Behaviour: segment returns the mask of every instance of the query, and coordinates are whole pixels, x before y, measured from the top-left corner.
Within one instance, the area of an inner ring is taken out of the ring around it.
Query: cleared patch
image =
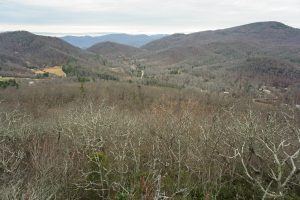
[[[35,70],[31,70],[36,74],[42,74],[47,73],[60,77],[66,77],[66,74],[63,72],[62,67],[63,66],[56,66],[52,67],[48,67],[43,69]]]
[[[15,78],[13,77],[4,77],[0,76],[0,81],[6,81],[11,80],[15,80]]]

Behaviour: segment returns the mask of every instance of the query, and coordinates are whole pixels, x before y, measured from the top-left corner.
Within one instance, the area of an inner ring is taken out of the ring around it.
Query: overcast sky
[[[184,33],[223,28],[259,21],[279,21],[294,27],[300,28],[300,0],[0,0],[0,31],[27,30],[27,31],[45,33],[56,33],[91,34],[100,33],[119,32],[135,34],[140,33],[154,34],[157,33]]]

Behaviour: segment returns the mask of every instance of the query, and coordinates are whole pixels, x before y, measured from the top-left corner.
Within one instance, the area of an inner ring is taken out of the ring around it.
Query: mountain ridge
[[[189,34],[174,34],[155,41],[149,43],[141,47],[148,50],[159,50],[168,48],[171,46],[188,46],[188,45],[192,46],[205,44],[209,43],[222,41],[223,42],[233,42],[239,40],[246,40],[250,42],[254,42],[258,45],[262,42],[276,42],[278,43],[283,42],[291,44],[300,44],[300,29],[294,28],[286,25],[282,23],[273,21],[267,22],[257,22],[230,28],[197,32]]]
[[[121,33],[119,34],[109,34],[101,36],[67,36],[61,37],[63,40],[75,46],[85,49],[90,47],[98,43],[105,42],[113,42],[122,44],[135,47],[140,47],[148,43],[157,39],[167,36],[164,34],[148,35],[144,34],[134,35]]]
[[[43,68],[47,65],[63,65],[71,59],[81,63],[70,62],[74,65],[69,68],[73,70],[79,65],[86,67],[81,69],[80,73],[87,76],[93,73],[102,73],[104,69],[109,72],[119,70],[127,77],[140,74],[139,70],[143,70],[147,76],[152,78],[163,77],[164,80],[172,80],[176,84],[185,84],[185,82],[179,83],[177,73],[182,77],[186,77],[187,82],[198,82],[201,80],[207,80],[207,76],[216,78],[212,81],[220,80],[227,76],[232,78],[232,74],[254,77],[261,74],[264,78],[275,77],[274,80],[281,78],[283,83],[292,77],[294,82],[298,80],[287,73],[293,72],[298,76],[300,68],[300,29],[294,28],[278,22],[258,22],[220,30],[199,32],[188,34],[174,34],[152,42],[139,48],[112,42],[105,42],[99,43],[85,50],[74,46],[60,39],[51,37],[39,36],[26,32],[14,32],[0,34],[0,63],[1,71],[11,69],[11,71],[18,70],[22,73],[31,67]],[[84,74],[84,70],[89,70],[93,67],[93,72]],[[73,75],[79,74],[75,71]],[[2,36],[6,34],[7,38]],[[250,72],[247,68],[251,68]]]
[[[86,50],[103,56],[112,57],[123,56],[127,57],[131,57],[139,53],[144,50],[138,48],[126,45],[113,42],[102,42],[94,45]]]

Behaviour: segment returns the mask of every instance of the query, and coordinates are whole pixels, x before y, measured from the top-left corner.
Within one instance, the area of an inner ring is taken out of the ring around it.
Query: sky
[[[51,35],[98,35],[106,33],[152,34],[188,33],[206,30],[212,30],[230,27],[254,22],[265,21],[278,21],[300,29],[300,0],[0,0],[0,32],[6,31],[25,30],[36,33]]]

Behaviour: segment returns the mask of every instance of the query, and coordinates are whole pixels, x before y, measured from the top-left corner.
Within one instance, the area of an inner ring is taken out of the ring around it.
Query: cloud
[[[0,0],[0,28],[27,27],[32,27],[50,30],[55,27],[60,27],[61,31],[74,30],[90,32],[91,30],[100,32],[104,32],[123,29],[121,32],[130,32],[134,30],[142,30],[156,32],[185,32],[208,29],[223,28],[258,21],[280,21],[296,27],[300,27],[300,0],[222,0],[149,0],[48,0]],[[51,32],[59,32],[59,30],[54,30]]]

